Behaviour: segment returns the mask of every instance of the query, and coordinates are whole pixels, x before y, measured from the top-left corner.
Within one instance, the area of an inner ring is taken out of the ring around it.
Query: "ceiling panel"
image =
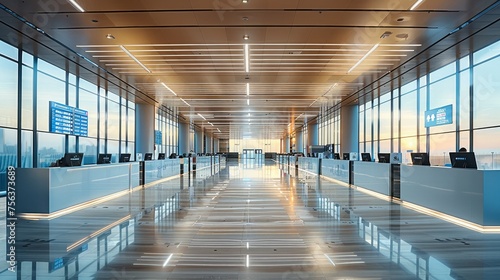
[[[86,11],[80,13],[67,1],[52,2],[7,0],[1,2],[22,17],[38,26],[46,34],[33,32],[29,36],[48,47],[26,46],[57,65],[65,65],[64,59],[47,50],[53,50],[75,61],[80,61],[77,52],[104,69],[118,81],[125,81],[135,88],[143,100],[161,105],[177,107],[183,117],[226,138],[250,129],[256,135],[279,135],[317,115],[323,104],[333,105],[342,101],[353,102],[378,79],[387,80],[394,72],[401,73],[399,67],[414,58],[407,66],[417,65],[433,54],[419,54],[496,1],[492,0],[477,1],[463,0],[424,1],[413,11],[409,10],[416,0],[391,1],[381,0],[360,1],[348,0],[337,1],[325,0],[251,0],[246,4],[239,1],[215,0],[166,1],[148,0],[109,0],[103,1],[77,0]],[[23,23],[18,19],[3,13],[2,22],[23,31]],[[248,73],[246,69],[245,45],[248,45]],[[497,20],[494,16],[481,18],[490,22]],[[451,43],[464,38],[457,36],[449,39]],[[8,32],[9,28],[3,26],[0,31]],[[446,46],[436,45],[436,51]],[[198,113],[207,116],[205,121]],[[249,116],[252,124],[248,125]]]

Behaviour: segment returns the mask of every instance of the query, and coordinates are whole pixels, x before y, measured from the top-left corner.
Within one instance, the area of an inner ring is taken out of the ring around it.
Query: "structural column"
[[[302,130],[296,132],[296,151],[304,153],[305,152],[304,147],[304,143],[303,139],[304,134]]]
[[[343,153],[354,152],[358,152],[359,142],[359,125],[358,118],[359,120],[358,106],[344,106],[340,108],[341,112],[341,134],[341,149]]]
[[[136,116],[135,134],[136,138],[136,152],[144,155],[144,153],[154,153],[154,145],[155,135],[154,131],[155,115],[155,107],[150,104],[141,104],[137,103],[135,112]]]
[[[319,143],[319,131],[318,126],[317,119],[308,124],[307,139],[306,148],[308,148],[308,146],[314,145],[318,145]]]
[[[179,134],[178,142],[179,148],[178,152],[180,156],[181,155],[185,153],[186,155],[189,154],[190,147],[189,142],[189,124],[187,123],[180,122],[179,125]]]
[[[202,129],[195,129],[195,152],[198,153],[203,153],[203,142],[204,134]]]

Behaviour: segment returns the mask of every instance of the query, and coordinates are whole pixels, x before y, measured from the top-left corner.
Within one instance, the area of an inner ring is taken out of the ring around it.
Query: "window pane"
[[[498,162],[498,156],[500,153],[499,147],[497,141],[492,141],[492,139],[500,139],[500,128],[495,128],[491,129],[483,129],[474,131],[474,150],[478,167],[478,169],[490,169],[494,166],[499,167]]]
[[[64,135],[48,133],[38,133],[38,167],[48,167],[52,163],[64,156],[64,147],[65,137]]]
[[[98,117],[97,119],[98,114],[97,105],[97,95],[94,94],[86,90],[81,89],[79,93],[79,107],[80,109],[88,111],[88,136],[93,137],[97,137],[97,123]]]
[[[11,58],[16,61],[18,60],[18,49],[9,44],[6,43],[0,40],[0,54],[1,54],[7,57]]]
[[[408,93],[417,89],[417,81],[415,80],[401,87],[401,95]]]
[[[452,104],[454,113],[456,108],[456,79],[454,75],[450,77],[430,85],[430,109],[433,109]],[[456,127],[455,124],[456,120],[453,118],[453,124],[443,125],[430,128],[431,133],[447,132],[451,131],[455,131]]]
[[[44,72],[44,73],[49,75],[55,78],[57,78],[61,80],[65,80],[65,72],[64,70],[45,61],[41,59],[38,59],[38,71]]]
[[[410,136],[416,136],[417,134],[417,91],[412,92],[405,95],[401,96],[401,137]]]
[[[23,51],[22,54],[22,63],[32,68],[34,64],[34,59],[32,55]]]
[[[84,159],[83,164],[96,164],[97,160],[97,139],[93,138],[80,137],[79,142],[79,152],[84,153]]]
[[[500,114],[498,113],[500,109],[500,98],[497,97],[500,92],[500,72],[497,70],[500,65],[500,57],[482,64],[474,68],[474,128],[500,125]]]
[[[0,125],[1,126],[13,127],[13,128],[17,127],[17,112],[18,104],[17,100],[18,96],[17,81],[18,83],[17,67],[17,63],[7,59],[0,57]],[[0,47],[0,51],[2,51],[1,46]]]
[[[468,70],[460,73],[460,109],[459,113],[460,117],[460,130],[470,129],[470,77],[470,73]]]
[[[7,180],[6,173],[8,167],[11,166],[17,167],[17,133],[15,129],[0,128],[0,190],[6,191],[6,184]]]
[[[22,129],[33,129],[33,69],[30,68],[23,65],[22,69],[23,73],[22,82]]]
[[[26,168],[32,168],[33,166],[33,132],[31,131],[22,131],[21,136],[21,167]]]
[[[473,61],[474,65],[499,55],[500,53],[500,41],[497,41],[497,42],[482,49],[478,51],[473,54]]]
[[[383,153],[387,153],[391,152],[391,141],[389,140],[383,140],[379,142],[380,148],[380,152]]]
[[[366,131],[365,138],[366,136],[366,141],[371,141],[372,139],[372,110],[371,108],[367,108],[365,111],[366,122],[365,129],[366,127]]]
[[[464,56],[466,57],[461,58],[459,62],[460,71],[465,70],[463,69],[469,68],[470,64],[470,61],[469,56]]]
[[[393,100],[393,112],[392,110],[393,116],[393,137],[394,139],[398,139],[399,137],[399,122],[400,118],[399,113],[399,97],[395,97]]]
[[[452,63],[447,65],[439,69],[434,71],[429,74],[430,83],[432,83],[436,81],[444,78],[448,76],[452,75],[456,73],[456,62],[454,62]]]
[[[119,104],[114,102],[110,100],[108,100],[108,123],[107,121],[108,127],[108,139],[119,140],[120,117],[120,113],[119,111],[120,107]],[[103,136],[102,134],[101,137]]]
[[[107,145],[108,145],[107,149],[107,153],[110,153],[112,156],[112,161],[113,163],[117,163],[119,160],[119,141],[116,141],[108,140]]]
[[[444,134],[430,135],[430,161],[432,165],[438,165],[442,166],[446,164],[450,164],[449,152],[455,151],[455,133],[448,133]]]
[[[37,109],[37,123],[39,131],[49,131],[49,102],[53,101],[65,104],[65,83],[62,81],[54,78],[45,74],[38,72],[38,76]]]
[[[128,141],[136,142],[135,141],[135,110],[133,109],[129,109],[128,112]]]

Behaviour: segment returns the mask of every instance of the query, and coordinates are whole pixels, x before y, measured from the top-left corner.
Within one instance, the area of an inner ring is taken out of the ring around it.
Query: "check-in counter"
[[[180,159],[164,159],[166,160],[161,160],[145,161],[144,164],[145,179],[144,184],[147,184],[163,179],[178,175],[180,174]]]
[[[131,162],[125,163],[71,167],[43,168],[21,168],[16,170],[17,174],[16,179],[16,213],[28,213],[49,214],[70,207],[100,198],[122,191],[126,191],[139,186],[139,162]]]
[[[347,160],[325,159],[321,159],[321,173],[322,175],[345,183],[350,184],[350,167],[351,161]]]
[[[196,170],[201,170],[201,169],[210,167],[212,164],[213,157],[211,156],[199,156],[197,157],[196,158]]]
[[[318,175],[320,174],[320,160],[319,158],[307,157],[298,157],[298,166],[301,170],[309,172],[313,174]]]
[[[353,184],[360,187],[383,194],[388,196],[391,195],[391,164],[389,163],[365,162],[361,161],[354,161],[353,170]]]
[[[486,226],[500,226],[500,204],[498,200],[500,197],[500,170],[481,170],[439,167],[401,165],[401,199],[405,201],[469,221],[476,224]]]

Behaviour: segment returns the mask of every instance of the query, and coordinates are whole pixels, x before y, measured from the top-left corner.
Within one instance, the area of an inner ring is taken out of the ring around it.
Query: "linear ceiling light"
[[[170,88],[164,83],[162,82],[161,84],[168,90],[176,96],[178,95]]]
[[[413,10],[420,5],[423,1],[424,0],[419,0],[416,2],[415,3],[410,9],[411,10]]]
[[[204,120],[206,120],[206,118],[204,116],[199,113],[196,114],[199,116]]]
[[[251,100],[247,99],[247,105],[250,105],[250,101]]]
[[[179,99],[184,102],[187,106],[191,107],[192,106],[188,103],[182,98]]]
[[[221,132],[221,131],[218,127],[217,130],[220,134]]]
[[[248,44],[245,44],[245,70],[248,74],[249,70],[249,48]]]
[[[81,12],[85,12],[85,10],[74,0],[69,0],[69,1],[75,8]]]
[[[376,44],[356,63],[353,67],[351,67],[347,73],[349,73],[351,72],[360,64],[373,52],[379,47],[379,44]]]
[[[122,45],[120,45],[120,48],[131,58],[136,62],[149,73],[152,73],[151,70],[150,70],[143,64],[133,55]]]
[[[246,92],[247,96],[250,95],[250,85],[248,82],[246,85]]]

